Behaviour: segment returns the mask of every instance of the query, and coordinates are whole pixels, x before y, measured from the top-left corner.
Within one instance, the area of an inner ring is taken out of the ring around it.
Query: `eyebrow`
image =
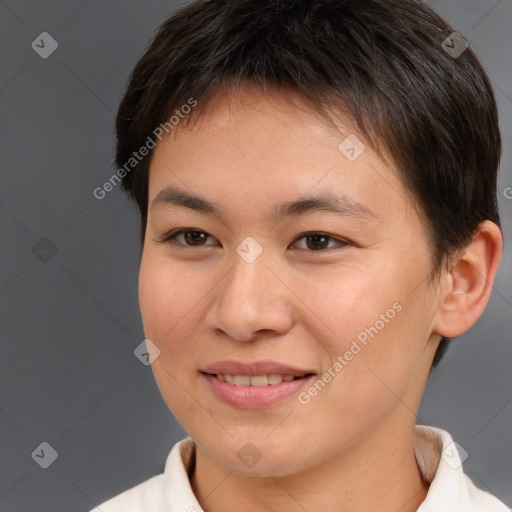
[[[365,205],[343,194],[336,194],[332,192],[326,192],[292,201],[286,201],[270,209],[269,216],[273,221],[285,217],[298,217],[316,211],[325,211],[347,216],[361,217],[370,220],[381,220],[378,216]],[[217,216],[222,220],[225,209],[221,204],[211,201],[192,193],[179,189],[169,187],[162,190],[156,195],[151,204],[151,210],[162,205],[169,205],[188,208],[200,212]]]

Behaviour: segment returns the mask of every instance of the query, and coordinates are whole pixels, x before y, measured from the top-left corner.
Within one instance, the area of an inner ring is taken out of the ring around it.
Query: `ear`
[[[472,327],[485,309],[492,291],[493,284],[501,258],[503,245],[501,229],[493,222],[486,220],[480,224],[478,230],[472,238],[467,247],[456,256],[455,261],[451,261],[449,270],[443,272],[439,307],[433,327],[433,332],[445,337],[455,337],[462,334]]]

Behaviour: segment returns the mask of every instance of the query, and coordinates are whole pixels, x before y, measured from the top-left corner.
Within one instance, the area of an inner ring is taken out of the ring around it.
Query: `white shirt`
[[[424,477],[430,484],[427,496],[416,512],[511,512],[508,507],[491,494],[477,488],[463,471],[460,454],[449,433],[439,428],[416,425],[415,430],[414,450],[418,465]],[[174,445],[167,458],[164,473],[155,476],[131,488],[101,504],[89,512],[204,512],[197,500],[191,488],[188,472],[195,457],[195,442],[188,436]]]

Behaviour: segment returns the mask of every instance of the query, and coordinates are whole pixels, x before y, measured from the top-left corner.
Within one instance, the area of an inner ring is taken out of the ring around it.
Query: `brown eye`
[[[198,246],[213,245],[206,242],[210,237],[213,241],[213,237],[202,231],[191,229],[179,229],[181,230],[176,230],[161,238],[160,241],[165,242],[177,248],[186,248]]]
[[[207,239],[207,235],[205,233],[198,231],[187,231],[183,233],[186,243],[192,245],[203,245],[203,242]]]
[[[334,237],[330,235],[320,232],[313,232],[309,233],[305,233],[295,240],[299,240],[304,239],[306,245],[298,248],[316,252],[317,252],[334,247],[337,245],[340,246],[348,245],[348,242]],[[332,241],[336,245],[329,245]]]
[[[305,236],[307,248],[314,250],[319,249],[324,249],[328,247],[329,237],[321,234],[316,234],[312,235]]]

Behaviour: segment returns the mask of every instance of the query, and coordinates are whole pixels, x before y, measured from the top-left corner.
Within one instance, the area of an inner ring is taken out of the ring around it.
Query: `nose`
[[[205,326],[217,335],[227,337],[238,341],[249,342],[264,337],[270,337],[286,333],[293,326],[292,292],[285,284],[286,280],[275,270],[270,267],[264,251],[254,262],[248,263],[237,254],[233,255],[231,269],[212,291],[213,299],[210,304],[204,320]]]

